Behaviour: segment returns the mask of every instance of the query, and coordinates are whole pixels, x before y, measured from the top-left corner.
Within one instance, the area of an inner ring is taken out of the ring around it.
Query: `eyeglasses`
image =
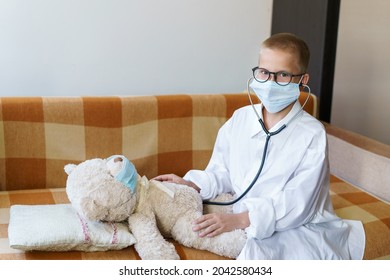
[[[253,74],[253,78],[254,76],[255,80],[261,83],[265,83],[266,82],[270,79],[271,75],[272,74],[276,83],[281,86],[285,86],[289,84],[292,80],[293,77],[301,76],[305,74],[305,73],[294,75],[288,72],[282,71],[276,72],[272,72],[264,68],[256,67],[252,68]]]

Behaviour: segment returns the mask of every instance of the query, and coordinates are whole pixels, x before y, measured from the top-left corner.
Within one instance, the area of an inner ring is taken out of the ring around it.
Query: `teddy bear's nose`
[[[116,157],[114,160],[114,162],[119,162],[117,161],[121,162],[124,160],[120,157]]]

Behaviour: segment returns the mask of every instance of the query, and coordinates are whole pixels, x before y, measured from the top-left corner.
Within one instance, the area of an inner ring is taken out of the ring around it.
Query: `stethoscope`
[[[287,123],[283,124],[280,128],[273,132],[270,132],[266,127],[264,123],[256,109],[251,97],[250,88],[250,84],[254,77],[251,77],[247,82],[247,93],[252,107],[262,128],[266,135],[266,140],[264,146],[261,163],[259,168],[254,178],[250,184],[244,192],[238,197],[231,201],[221,202],[206,200],[203,201],[203,204],[211,205],[215,205],[226,206],[234,204],[243,198],[252,188],[256,182],[262,171],[265,161],[267,153],[269,142],[271,137],[277,135],[282,131],[296,118],[303,112],[304,107],[308,101],[311,93],[310,87],[304,84],[300,83],[300,85],[306,87],[308,90],[308,95],[303,105],[300,109]]]

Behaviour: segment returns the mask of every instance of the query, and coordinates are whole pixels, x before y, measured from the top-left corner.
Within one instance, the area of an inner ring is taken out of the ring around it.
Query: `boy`
[[[255,106],[261,120],[258,120],[250,106],[239,109],[220,129],[209,164],[204,171],[191,170],[182,178],[172,174],[157,176],[157,180],[186,184],[200,192],[203,199],[211,199],[222,192],[233,192],[238,196],[243,193],[256,175],[266,146],[267,146],[264,167],[251,190],[233,206],[233,214],[207,214],[194,221],[193,230],[198,232],[201,237],[211,237],[235,229],[245,229],[247,236],[247,242],[238,259],[362,259],[364,250],[365,236],[362,224],[357,221],[348,221],[338,218],[334,213],[329,194],[329,172],[326,133],[320,122],[302,110],[298,100],[300,88],[308,83],[309,76],[306,72],[310,54],[306,43],[295,35],[287,33],[281,33],[272,36],[262,43],[259,56],[259,65],[253,69],[253,79],[250,86],[263,103]],[[266,145],[268,131],[272,133],[279,129],[283,129],[276,135],[271,136]]]

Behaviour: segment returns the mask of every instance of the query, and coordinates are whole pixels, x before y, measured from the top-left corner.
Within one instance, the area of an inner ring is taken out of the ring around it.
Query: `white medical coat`
[[[329,170],[326,131],[318,120],[302,110],[295,119],[293,117],[300,111],[301,105],[297,101],[287,116],[273,127],[270,131],[275,131],[293,119],[282,132],[271,137],[264,166],[260,176],[253,187],[246,196],[234,205],[233,210],[236,214],[245,211],[249,213],[250,225],[246,230],[248,239],[238,259],[362,259],[365,245],[365,235],[361,222],[340,219],[334,213],[329,193]],[[239,195],[245,191],[255,176],[260,165],[265,143],[266,135],[250,105],[237,110],[229,120],[219,130],[212,156],[206,170],[190,170],[183,178],[192,181],[201,189],[200,193],[203,199],[211,199],[224,192],[231,192]],[[258,112],[262,112],[261,105],[256,105]]]

